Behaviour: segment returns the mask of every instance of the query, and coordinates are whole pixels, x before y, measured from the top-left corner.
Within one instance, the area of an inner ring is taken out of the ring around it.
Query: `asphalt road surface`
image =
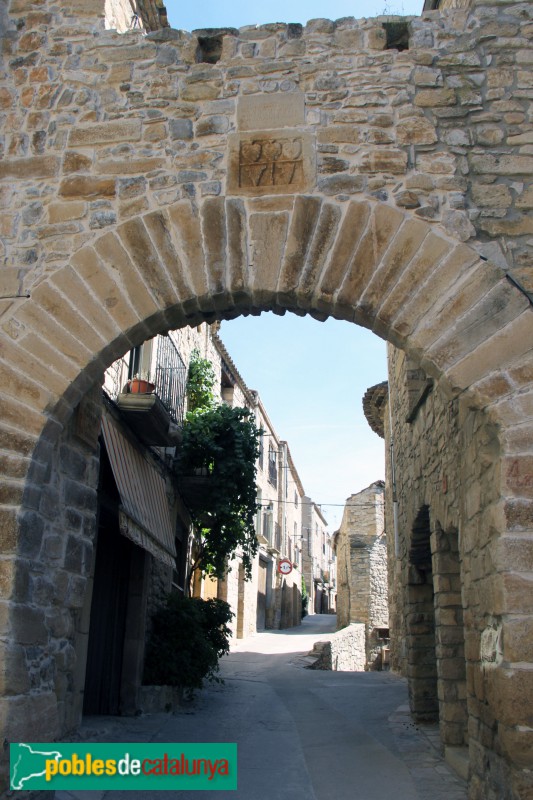
[[[132,718],[90,718],[85,724],[84,735],[91,740],[118,742],[238,742],[238,791],[159,791],[55,792],[55,800],[107,800],[113,796],[117,800],[166,800],[175,797],[184,800],[351,800],[466,800],[466,784],[451,771],[440,756],[436,726],[417,727],[408,716],[406,681],[388,672],[350,673],[307,670],[305,656],[317,640],[327,638],[327,633],[335,630],[335,616],[315,615],[306,618],[301,626],[287,631],[269,631],[239,642],[223,661],[221,673],[226,683],[205,689],[175,714],[158,714]]]

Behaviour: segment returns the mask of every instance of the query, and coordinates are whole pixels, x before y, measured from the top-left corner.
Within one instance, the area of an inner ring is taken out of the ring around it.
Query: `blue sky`
[[[333,531],[339,525],[342,514],[342,506],[349,495],[384,477],[384,441],[371,431],[362,412],[362,398],[367,388],[386,379],[386,344],[369,331],[352,324],[331,319],[321,323],[309,317],[301,318],[291,314],[280,317],[269,312],[257,317],[248,317],[222,323],[220,335],[249,388],[258,390],[268,413],[281,439],[287,440],[306,492],[322,507]]]
[[[360,18],[386,14],[418,15],[422,12],[423,0],[367,0],[367,2],[343,0],[291,0],[271,0],[261,3],[243,0],[232,0],[232,2],[222,2],[218,0],[202,0],[196,3],[184,3],[177,0],[167,0],[166,4],[169,21],[172,27],[190,31],[197,28],[216,27],[239,27],[250,24],[262,24],[276,22],[296,22],[305,23],[310,19],[323,17],[333,19],[349,16]]]

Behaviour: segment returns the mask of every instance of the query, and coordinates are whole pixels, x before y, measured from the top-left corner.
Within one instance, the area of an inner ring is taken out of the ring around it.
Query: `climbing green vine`
[[[256,463],[259,453],[259,432],[248,408],[231,408],[223,403],[215,404],[213,392],[215,379],[210,363],[193,352],[189,373],[187,392],[189,407],[183,428],[183,439],[178,461],[178,468],[181,475],[203,480],[204,487],[195,500],[188,503],[193,523],[200,533],[197,555],[192,569],[221,578],[227,570],[227,561],[240,549],[246,576],[250,578],[253,559],[257,551],[257,542],[254,523],[257,510],[256,487]]]

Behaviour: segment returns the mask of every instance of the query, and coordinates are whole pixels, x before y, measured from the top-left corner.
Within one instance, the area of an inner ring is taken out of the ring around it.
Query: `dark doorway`
[[[98,495],[98,531],[94,572],[86,672],[84,698],[84,714],[120,714],[120,697],[131,561],[134,545],[119,532],[119,517],[118,512],[120,500],[105,447],[102,446]]]
[[[256,624],[257,630],[264,630],[266,626],[266,611],[267,589],[267,577],[268,563],[260,558],[259,561],[258,584],[257,605],[257,613]]]
[[[411,711],[417,720],[437,720],[439,712],[437,685],[437,667],[436,650],[435,599],[430,538],[430,507],[423,505],[419,511],[413,525],[409,557],[407,627],[409,650],[409,692]]]

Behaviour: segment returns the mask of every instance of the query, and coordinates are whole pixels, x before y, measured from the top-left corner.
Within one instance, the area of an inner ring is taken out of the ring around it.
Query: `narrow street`
[[[335,617],[329,614],[307,617],[298,629],[265,632],[238,643],[223,661],[221,673],[226,683],[207,688],[176,714],[160,714],[134,718],[91,718],[86,721],[82,736],[99,741],[149,742],[238,742],[239,788],[237,792],[214,791],[201,793],[212,798],[237,797],[248,800],[390,800],[466,800],[466,784],[451,771],[439,755],[437,726],[414,726],[408,713],[406,681],[388,672],[356,673],[328,672],[306,669],[306,655],[318,641],[335,629]],[[119,798],[131,800],[136,796],[164,800],[177,793],[161,791],[147,792],[117,791],[109,792],[56,792],[55,800]],[[198,792],[183,791],[178,794],[184,800],[198,800]]]

